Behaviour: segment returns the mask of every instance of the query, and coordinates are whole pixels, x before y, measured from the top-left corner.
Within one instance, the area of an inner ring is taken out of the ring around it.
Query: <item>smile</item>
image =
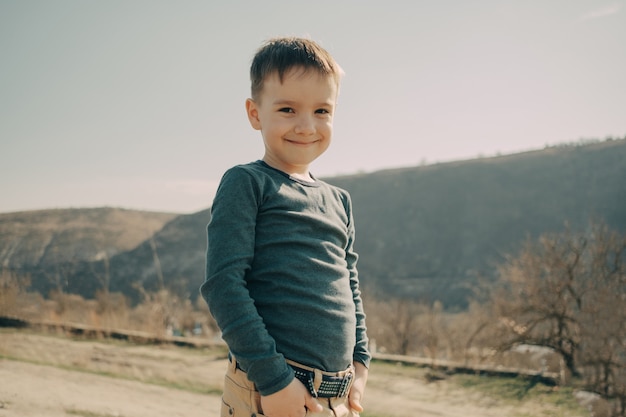
[[[287,139],[286,141],[291,144],[299,146],[308,146],[313,145],[319,142],[319,140],[318,140],[307,142],[292,140]]]

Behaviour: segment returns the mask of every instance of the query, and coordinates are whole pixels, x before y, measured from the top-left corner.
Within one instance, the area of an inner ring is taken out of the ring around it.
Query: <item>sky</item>
[[[0,212],[57,208],[109,206],[143,210],[191,213],[208,208],[223,172],[234,165],[263,158],[262,138],[246,121],[244,102],[249,95],[249,65],[254,53],[264,40],[276,36],[304,36],[316,40],[333,55],[345,71],[336,112],[332,147],[311,166],[312,173],[321,178],[526,151],[579,140],[626,137],[626,0],[482,0],[400,1],[337,0],[299,1],[101,0],[0,0]]]

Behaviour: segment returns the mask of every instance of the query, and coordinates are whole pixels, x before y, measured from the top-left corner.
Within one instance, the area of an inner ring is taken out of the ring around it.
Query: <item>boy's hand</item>
[[[273,417],[304,417],[307,409],[313,413],[323,411],[323,407],[313,398],[306,388],[298,379],[294,378],[294,380],[285,388],[275,393],[268,396],[261,396],[261,404],[264,416]]]
[[[361,404],[368,376],[368,368],[360,362],[355,361],[353,364],[355,369],[355,379],[349,393],[349,403],[351,408],[356,411],[360,413],[364,410]]]

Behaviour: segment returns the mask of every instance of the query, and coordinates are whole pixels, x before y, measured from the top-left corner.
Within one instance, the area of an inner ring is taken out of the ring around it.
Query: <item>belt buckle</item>
[[[346,396],[349,392],[350,387],[354,377],[354,371],[350,370],[344,377],[339,388],[337,396],[341,398]]]
[[[314,398],[318,398],[318,393],[315,387],[315,377],[314,372],[310,371],[306,371],[302,372],[296,371],[296,375],[301,375],[305,379],[300,381],[306,386],[306,387],[309,392]]]

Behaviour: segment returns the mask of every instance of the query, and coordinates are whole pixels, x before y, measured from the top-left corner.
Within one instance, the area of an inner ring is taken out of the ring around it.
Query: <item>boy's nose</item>
[[[315,125],[314,121],[312,117],[306,115],[302,115],[302,116],[298,118],[295,128],[295,133],[302,135],[307,135],[315,133]]]

